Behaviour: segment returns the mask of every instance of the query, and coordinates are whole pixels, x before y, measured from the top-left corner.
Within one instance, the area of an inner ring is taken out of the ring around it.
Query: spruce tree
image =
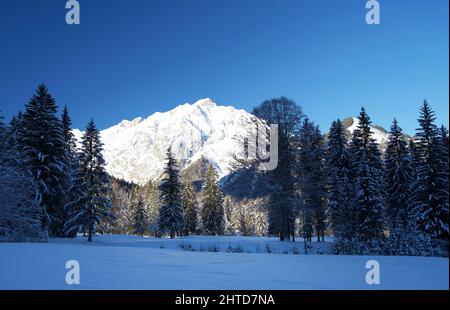
[[[38,187],[36,195],[39,199],[39,203],[42,214],[42,227],[44,232],[48,231],[51,236],[63,236],[63,223],[65,215],[64,206],[64,194],[62,190],[63,180],[67,179],[65,174],[67,170],[65,166],[67,154],[65,149],[61,122],[57,116],[57,108],[55,100],[49,93],[47,89],[44,85],[39,85],[35,94],[26,106],[26,110],[20,121],[21,127],[17,129],[17,142],[21,152],[24,156],[24,165],[34,177]]]
[[[79,177],[79,168],[77,146],[75,138],[72,132],[72,122],[69,113],[68,108],[65,106],[61,117],[64,145],[67,155],[65,165],[66,170],[65,174],[65,178],[62,185],[63,189],[65,208],[66,213],[64,216],[64,226],[67,227],[66,223],[69,219],[68,211],[70,207],[67,205],[77,204],[82,197],[79,197],[80,191],[79,184],[73,184],[76,182],[80,182]],[[64,236],[69,237],[76,237],[76,231],[72,229],[70,233],[68,233],[64,227]]]
[[[405,228],[410,221],[409,217],[411,213],[409,209],[409,198],[411,194],[410,190],[413,174],[410,156],[406,141],[403,136],[402,129],[398,126],[398,122],[394,119],[389,135],[387,146],[384,158],[385,166],[386,202],[386,207],[387,223],[390,230]]]
[[[205,232],[210,235],[222,235],[224,232],[224,215],[223,196],[222,192],[218,183],[218,176],[216,171],[211,164],[208,168],[205,179],[202,191],[202,197],[201,202],[202,206],[201,213],[202,225]]]
[[[355,202],[357,218],[357,237],[360,242],[362,253],[378,253],[382,250],[380,241],[383,239],[383,215],[385,198],[384,196],[383,165],[379,148],[377,143],[372,137],[373,133],[370,128],[371,122],[363,107],[359,116],[357,129],[355,130],[351,148],[352,152],[352,160],[354,164]]]
[[[335,246],[334,251],[338,254],[352,254],[354,250],[354,246],[356,231],[356,225],[355,208],[353,203],[354,191],[352,173],[352,161],[344,126],[339,119],[332,123],[329,134],[325,152],[325,160],[327,199],[327,203],[330,217],[331,227],[334,233],[335,239]]]
[[[429,240],[417,230],[417,216],[410,203],[411,190],[411,186],[414,177],[413,158],[410,152],[414,152],[414,145],[411,143],[409,148],[401,129],[398,125],[397,121],[394,119],[389,135],[387,147],[385,154],[385,165],[386,203],[386,211],[387,227],[389,230],[389,236],[387,244],[386,254],[395,255],[427,255],[431,253],[430,249]]]
[[[440,240],[442,247],[448,251],[448,230],[449,208],[448,173],[448,151],[446,151],[444,140],[435,124],[435,114],[426,100],[424,102],[420,111],[419,123],[420,127],[416,131],[416,141],[419,157],[416,168],[416,179],[412,185],[412,190],[411,203],[414,207],[419,217],[419,228],[437,242]]]
[[[158,220],[158,226],[162,232],[168,232],[172,240],[177,234],[181,235],[185,227],[184,215],[182,203],[182,192],[176,160],[174,159],[171,150],[170,146],[167,151],[167,162],[164,170],[165,176],[160,185],[160,199],[161,203]]]
[[[134,233],[140,236],[143,236],[147,230],[148,221],[148,217],[147,210],[145,206],[143,201],[142,196],[139,195],[136,206],[134,207],[133,214],[133,227]]]
[[[75,208],[70,212],[71,216],[68,222],[68,231],[81,225],[88,234],[88,241],[92,243],[92,237],[96,230],[96,226],[103,220],[111,220],[111,215],[109,211],[111,206],[110,197],[110,178],[105,169],[105,162],[102,153],[103,149],[103,145],[101,141],[99,132],[92,119],[88,124],[82,138],[80,156],[79,154],[80,168],[80,175],[79,182],[75,183],[81,187],[81,192],[80,199],[83,204],[77,204],[79,208]]]
[[[317,126],[316,126],[306,118],[303,122],[300,132],[299,143],[299,157],[298,155],[301,195],[301,206],[303,230],[303,236],[309,241],[311,241],[314,226],[315,226],[318,240],[324,240],[325,228],[325,207],[324,192],[325,188],[323,170],[323,138]]]
[[[196,198],[196,194],[191,182],[186,178],[183,185],[183,206],[186,226],[185,224],[185,235],[189,235],[191,233],[196,233],[197,229],[198,221],[198,204]]]

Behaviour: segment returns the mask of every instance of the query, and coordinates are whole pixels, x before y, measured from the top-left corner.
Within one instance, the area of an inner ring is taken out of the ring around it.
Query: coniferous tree
[[[398,126],[398,122],[394,119],[389,135],[388,142],[384,157],[385,166],[386,204],[387,225],[390,231],[405,228],[410,221],[411,210],[409,210],[409,201],[411,184],[413,175],[410,155],[406,140],[404,139],[402,129]]]
[[[387,147],[385,154],[385,164],[386,204],[386,212],[387,226],[389,230],[389,235],[386,254],[397,255],[429,255],[432,251],[430,240],[419,232],[417,228],[417,215],[414,211],[409,201],[411,194],[411,186],[414,176],[412,151],[414,151],[414,144],[408,148],[401,129],[398,125],[397,121],[394,119],[389,135]]]
[[[363,107],[358,118],[358,125],[356,131],[355,129],[351,148],[352,152],[352,160],[354,164],[355,202],[358,226],[356,233],[361,245],[360,250],[364,253],[380,253],[382,244],[380,242],[383,238],[383,216],[385,197],[384,197],[383,166],[381,155],[377,142],[372,137],[373,133],[370,128],[371,122]]]
[[[63,138],[62,126],[61,122],[57,116],[57,108],[55,100],[48,92],[47,88],[43,85],[39,85],[35,95],[34,95],[26,106],[26,110],[20,121],[21,127],[17,129],[17,143],[21,153],[24,155],[24,165],[34,177],[38,187],[36,195],[39,198],[42,215],[42,225],[43,231],[48,232],[52,236],[63,236],[63,223],[65,215],[64,204],[64,194],[62,190],[63,181],[66,177],[65,173],[66,169],[65,165],[67,156]]]
[[[169,232],[170,238],[174,238],[177,234],[181,235],[185,227],[185,223],[182,202],[182,192],[176,160],[174,159],[171,150],[171,146],[167,151],[167,163],[164,172],[165,176],[160,185],[160,199],[161,203],[158,220],[158,226],[162,232]]]
[[[202,197],[201,202],[202,206],[201,213],[202,225],[204,230],[207,234],[214,235],[222,235],[224,232],[224,215],[223,196],[222,192],[218,183],[218,176],[216,171],[211,164],[208,168],[202,191]]]
[[[142,196],[139,195],[136,206],[134,207],[133,214],[133,225],[134,233],[140,236],[143,236],[146,231],[147,231],[148,219],[147,209],[146,208],[143,201]]]
[[[311,241],[314,226],[315,226],[318,240],[324,240],[325,228],[325,212],[324,187],[323,162],[323,139],[319,130],[309,119],[305,119],[300,130],[299,145],[300,145],[299,156],[298,155],[301,195],[301,207],[303,230],[303,235],[307,241]]]
[[[187,178],[183,185],[183,205],[185,220],[185,235],[189,235],[191,233],[196,233],[197,229],[198,215],[198,204],[196,198],[196,194],[191,182]]]
[[[88,234],[88,241],[92,242],[92,237],[96,230],[96,226],[103,220],[110,220],[112,216],[109,210],[111,206],[110,197],[110,178],[106,172],[105,167],[105,162],[102,154],[103,148],[99,132],[92,119],[88,124],[82,138],[80,156],[79,154],[80,170],[80,181],[75,183],[80,185],[82,194],[80,196],[81,204],[77,204],[77,208],[72,209],[71,216],[67,222],[68,230],[75,229],[81,225]]]
[[[332,229],[335,237],[335,253],[340,254],[351,254],[354,250],[356,227],[355,207],[353,203],[354,191],[352,173],[352,161],[344,126],[339,119],[332,123],[329,133],[325,154],[325,161],[327,185],[327,201],[331,224]]]
[[[426,100],[421,108],[420,112],[419,123],[420,127],[416,131],[416,135],[417,139],[416,143],[419,158],[416,164],[416,179],[412,185],[412,190],[411,203],[415,209],[419,217],[419,225],[420,229],[431,237],[435,242],[440,241],[443,248],[448,251],[448,230],[449,208],[448,175],[448,153],[446,149],[444,141],[439,132],[435,123],[435,114]]]
[[[81,188],[80,187],[80,176],[77,146],[75,138],[72,132],[72,122],[67,108],[65,105],[61,118],[64,146],[66,150],[66,159],[65,166],[66,170],[65,174],[65,178],[63,181],[62,188],[65,199],[64,201],[65,205],[65,211],[63,225],[67,227],[66,223],[69,219],[68,213],[70,208],[68,205],[78,204],[83,198],[79,197]],[[64,235],[67,237],[75,237],[77,231],[72,229],[69,234],[64,228]],[[73,183],[78,182],[78,185]]]
[[[37,242],[46,241],[47,235],[43,233],[42,228],[40,201],[36,198],[35,194],[38,190],[34,177],[24,165],[24,157],[17,145],[16,139],[12,137],[15,133],[11,127],[8,129],[3,122],[3,118],[0,114],[0,242],[5,241],[11,242],[28,241]]]

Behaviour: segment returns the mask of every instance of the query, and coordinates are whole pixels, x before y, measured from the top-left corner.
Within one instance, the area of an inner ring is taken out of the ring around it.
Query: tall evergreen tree
[[[148,217],[147,210],[145,206],[143,201],[142,196],[139,195],[136,206],[134,207],[133,214],[133,227],[134,233],[142,237],[147,230],[148,224]]]
[[[189,235],[190,233],[194,233],[197,231],[198,219],[198,204],[196,198],[196,194],[191,182],[186,178],[183,185],[183,206],[186,226],[185,224],[185,235]]]
[[[79,199],[83,204],[78,204],[79,208],[75,208],[70,212],[71,216],[67,222],[68,230],[75,229],[81,225],[88,234],[88,241],[92,242],[92,237],[96,230],[96,226],[103,220],[111,220],[111,214],[109,210],[111,206],[110,197],[110,178],[105,169],[105,162],[102,153],[103,149],[103,145],[100,139],[100,134],[92,119],[88,124],[82,138],[80,156],[79,155],[80,167],[80,175],[79,182],[74,183],[81,187]]]
[[[410,190],[413,174],[411,162],[411,157],[407,146],[407,142],[404,138],[402,130],[398,125],[398,121],[394,119],[389,135],[388,142],[384,158],[385,164],[386,204],[386,211],[388,228],[392,231],[396,229],[406,228],[410,221],[411,211],[409,208],[409,198],[411,194]]]
[[[170,146],[167,151],[167,162],[164,170],[165,176],[160,185],[160,199],[161,203],[158,220],[158,226],[162,232],[169,232],[170,238],[174,238],[177,234],[181,235],[185,227],[185,223],[182,202],[182,192],[176,160],[174,159],[171,150]]]
[[[69,209],[68,205],[76,204],[84,197],[80,197],[81,193],[80,183],[74,184],[76,182],[80,182],[80,173],[79,169],[77,145],[75,138],[72,132],[72,123],[67,106],[65,106],[61,117],[63,139],[66,152],[66,158],[65,167],[66,171],[62,186],[64,197],[65,208],[66,214],[64,214],[64,227],[68,227],[65,223],[69,220],[69,214],[68,216]],[[64,235],[67,237],[76,237],[76,230],[71,230],[70,234],[64,228]]]
[[[355,216],[356,212],[353,202],[354,192],[352,173],[352,161],[344,126],[339,119],[332,123],[329,133],[325,154],[327,201],[331,225],[335,238],[335,252],[338,254],[350,254],[354,251],[354,247],[357,220]]]
[[[63,236],[63,223],[65,215],[64,206],[64,195],[62,189],[62,185],[65,178],[66,167],[65,166],[67,153],[65,149],[61,122],[57,116],[57,108],[55,100],[49,93],[47,89],[44,85],[39,85],[35,95],[34,95],[26,106],[26,110],[20,122],[21,127],[18,131],[17,138],[18,147],[24,156],[24,165],[34,177],[38,186],[36,196],[39,197],[42,216],[42,226],[44,231],[48,231],[51,236]]]
[[[352,144],[352,160],[354,164],[354,176],[355,190],[356,194],[355,199],[356,211],[358,219],[357,236],[361,244],[361,252],[381,252],[381,246],[379,242],[383,237],[383,210],[385,199],[384,195],[383,166],[381,155],[377,142],[372,137],[373,133],[370,128],[371,122],[364,108],[362,108],[358,120],[358,125],[354,133]]]
[[[448,249],[448,231],[449,207],[448,174],[448,153],[442,138],[435,124],[435,114],[426,100],[420,110],[419,124],[420,126],[416,131],[416,135],[417,139],[416,144],[418,149],[419,157],[416,169],[416,179],[412,185],[412,191],[411,202],[419,216],[419,222],[421,230],[428,234],[434,239],[440,239],[444,248]]]
[[[323,139],[318,127],[308,120],[310,119],[305,119],[300,130],[299,145],[300,147],[298,159],[299,163],[300,187],[301,191],[301,208],[303,223],[303,235],[309,241],[311,241],[314,226],[315,226],[318,240],[324,240],[326,215],[324,193],[325,188],[323,170]]]
[[[203,228],[207,234],[214,235],[222,235],[224,232],[224,226],[225,222],[224,215],[223,195],[221,191],[220,187],[218,183],[218,176],[216,171],[211,164],[208,168],[205,179],[202,191],[202,195],[201,204],[202,202],[201,216]]]

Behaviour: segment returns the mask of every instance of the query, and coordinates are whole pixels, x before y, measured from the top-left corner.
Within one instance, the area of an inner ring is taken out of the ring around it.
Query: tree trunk
[[[92,242],[92,228],[89,228],[88,237],[88,242]]]

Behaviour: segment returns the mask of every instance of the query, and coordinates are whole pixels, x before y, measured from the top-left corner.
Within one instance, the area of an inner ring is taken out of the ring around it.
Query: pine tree
[[[340,254],[352,254],[354,250],[354,246],[356,231],[356,225],[355,208],[353,203],[354,191],[352,173],[352,160],[349,149],[344,126],[339,119],[332,123],[329,133],[325,154],[327,201],[331,225],[335,238],[335,253]]]
[[[55,100],[48,92],[47,88],[40,84],[35,94],[26,106],[26,110],[20,122],[21,127],[18,131],[17,136],[17,142],[21,152],[24,156],[24,165],[34,177],[38,187],[36,195],[40,201],[40,206],[42,214],[42,227],[45,232],[49,231],[51,236],[63,236],[63,223],[65,215],[64,204],[64,195],[62,191],[62,187],[63,181],[66,177],[65,173],[66,169],[65,165],[67,156],[64,144],[61,122],[57,116],[57,108]]]
[[[419,157],[416,168],[416,179],[412,185],[412,191],[411,202],[419,216],[419,227],[435,241],[440,240],[444,248],[448,251],[448,230],[449,208],[448,175],[448,151],[446,151],[444,140],[441,136],[435,124],[435,115],[427,101],[421,107],[419,121],[420,126],[416,131],[417,142],[416,140]]]
[[[394,119],[389,135],[388,142],[384,158],[385,166],[385,175],[386,193],[387,197],[386,202],[386,211],[388,228],[391,230],[405,228],[410,221],[409,198],[411,193],[410,191],[413,173],[412,170],[411,159],[406,141],[403,136],[402,130],[398,125],[397,120]]]
[[[202,191],[202,197],[201,201],[202,207],[201,212],[201,216],[203,228],[207,234],[214,235],[222,235],[224,232],[224,216],[223,195],[221,191],[220,187],[218,183],[218,176],[216,171],[211,164],[208,168],[205,179]]]
[[[76,141],[71,129],[72,123],[67,107],[65,105],[61,118],[63,139],[66,152],[65,173],[65,179],[63,180],[62,189],[64,195],[65,211],[63,225],[67,228],[66,222],[70,219],[68,214],[70,207],[67,205],[77,204],[82,197],[79,197],[81,188],[80,189],[79,170],[78,155]],[[67,237],[75,237],[77,231],[72,229],[69,234],[64,228],[64,235]],[[78,185],[73,183],[78,182]]]
[[[407,146],[407,142],[404,137],[401,129],[398,125],[397,121],[394,119],[389,135],[387,147],[385,154],[385,165],[386,203],[386,212],[387,226],[389,230],[389,236],[387,246],[387,254],[396,255],[426,255],[430,254],[429,240],[417,230],[417,216],[410,204],[411,186],[414,177],[413,164],[413,160],[410,151],[414,151],[414,145]]]
[[[303,122],[300,132],[299,143],[300,147],[299,154],[299,168],[301,195],[301,206],[303,230],[303,235],[307,241],[311,241],[314,225],[316,229],[318,241],[324,240],[325,228],[325,212],[324,187],[323,162],[323,138],[318,128],[306,118]]]
[[[143,201],[142,196],[139,195],[136,206],[134,207],[133,214],[133,225],[134,233],[140,236],[143,236],[147,230],[148,218],[147,210],[145,206]]]
[[[187,179],[186,179],[183,186],[183,206],[186,226],[185,224],[185,235],[189,235],[191,233],[196,233],[197,229],[198,215],[198,204],[196,198],[196,194],[191,182]]]
[[[158,220],[158,226],[162,232],[169,232],[171,240],[177,235],[181,235],[185,227],[184,215],[182,203],[182,192],[176,160],[174,159],[171,150],[170,146],[167,151],[167,163],[164,172],[165,176],[160,185],[160,192],[161,194],[160,199],[161,203]]]
[[[96,226],[103,220],[111,220],[111,215],[109,211],[111,206],[110,197],[110,179],[105,170],[105,162],[102,155],[103,147],[98,129],[96,128],[93,119],[88,124],[82,138],[81,146],[81,150],[79,158],[80,164],[80,183],[76,182],[82,187],[80,198],[84,203],[80,205],[71,212],[71,216],[67,224],[69,226],[68,231],[76,228],[81,225],[88,234],[88,241],[92,243],[92,237],[96,230]]]
[[[358,224],[356,233],[361,245],[361,251],[364,253],[378,253],[382,250],[380,241],[383,239],[383,209],[385,200],[384,198],[383,165],[381,157],[381,153],[376,142],[372,137],[373,133],[370,127],[371,121],[363,107],[358,118],[359,123],[356,130],[355,130],[351,148],[352,152],[352,160],[354,164],[354,181],[356,189],[355,203]]]
[[[38,189],[34,178],[24,165],[24,157],[17,145],[16,140],[12,138],[12,128],[7,128],[3,122],[3,118],[0,114],[0,242],[4,241],[13,242],[28,241],[37,242],[46,241],[47,236],[43,233],[42,228],[40,204],[35,195]]]

